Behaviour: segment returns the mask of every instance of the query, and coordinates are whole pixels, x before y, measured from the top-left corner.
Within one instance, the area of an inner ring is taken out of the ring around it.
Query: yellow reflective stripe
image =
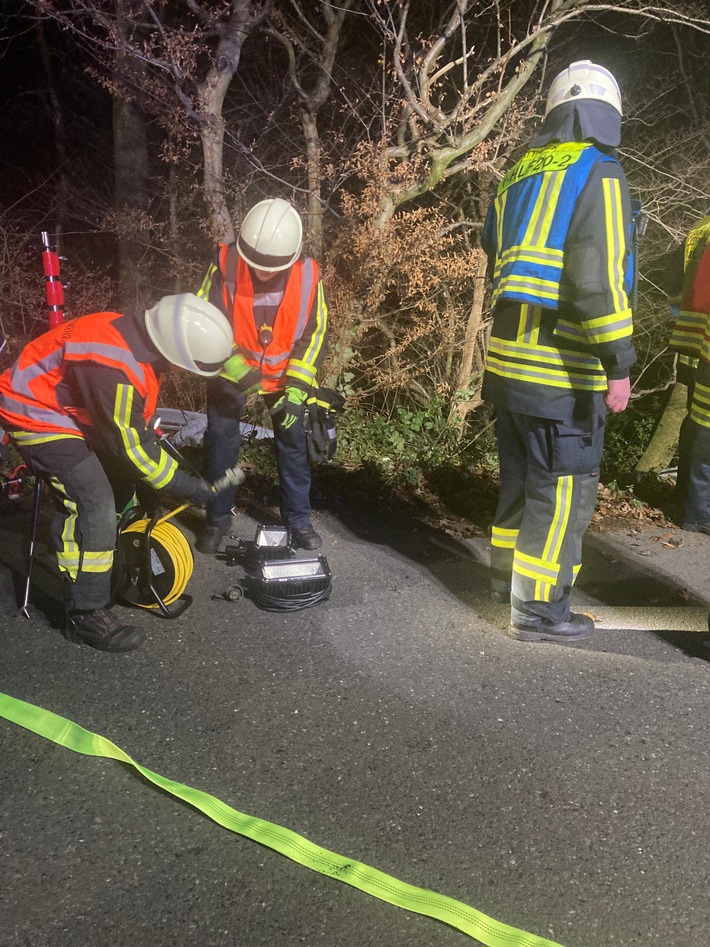
[[[543,559],[558,563],[562,545],[568,524],[573,490],[573,479],[571,475],[559,476],[556,487],[555,510],[543,552]]]
[[[92,552],[86,551],[77,553],[66,550],[57,552],[57,561],[60,569],[69,573],[75,579],[79,572],[99,574],[109,572],[113,566],[114,555],[113,551]]]
[[[512,364],[506,361],[489,356],[486,366],[486,370],[501,377],[529,383],[542,384],[557,388],[591,391],[605,391],[607,386],[606,376],[600,377],[568,371],[558,370],[542,367],[535,368]]]
[[[514,274],[510,274],[500,280],[495,295],[496,300],[504,292],[510,292],[526,293],[551,301],[559,301],[559,283],[551,280],[546,280],[529,276],[523,277]]]
[[[539,191],[523,243],[529,246],[540,246],[546,243],[557,206],[559,195],[565,176],[565,171],[556,171],[544,177],[543,184]]]
[[[495,267],[495,276],[507,264],[521,261],[549,266],[562,269],[564,260],[564,251],[546,247],[532,247],[521,245],[517,245],[508,249],[498,260]]]
[[[571,475],[558,477],[556,488],[555,508],[540,562],[544,563],[548,569],[554,564],[559,575],[559,565],[560,553],[568,525],[573,491],[573,479]],[[549,601],[554,587],[557,583],[550,582],[549,577],[541,577],[536,580],[534,597],[538,600]]]
[[[114,410],[114,419],[119,429],[127,457],[138,469],[145,480],[154,488],[159,489],[168,484],[173,477],[178,466],[176,461],[161,449],[161,460],[158,464],[146,453],[136,429],[130,426],[130,421],[134,391],[133,385],[117,384]]]
[[[689,414],[691,419],[696,423],[705,427],[710,427],[710,387],[696,382],[693,391],[693,396]]]
[[[557,584],[560,568],[558,563],[548,561],[540,557],[536,557],[530,556],[516,549],[514,556],[513,571],[532,579],[549,585],[553,585]]]
[[[65,485],[52,475],[49,480],[53,489],[61,496],[63,505],[68,514],[63,523],[61,538],[62,547],[56,553],[58,565],[61,571],[67,572],[72,580],[76,579],[78,572],[80,553],[80,548],[76,537],[77,503],[67,495]]]
[[[507,200],[507,191],[500,196],[497,196],[495,200],[497,232],[497,247],[499,252],[503,245],[503,222]]]
[[[202,283],[196,294],[199,297],[208,300],[211,291],[214,275],[217,271],[215,264],[210,264]]]
[[[619,312],[576,323],[563,319],[558,320],[555,327],[555,334],[562,337],[577,341],[582,341],[588,344],[595,344],[632,336],[633,330],[632,310],[628,309],[623,312]]]
[[[24,445],[35,445],[61,439],[73,438],[79,440],[85,439],[81,435],[61,433],[41,434],[36,432],[16,431],[11,431],[10,434],[15,441]]]
[[[496,336],[491,338],[489,348],[489,353],[515,359],[522,359],[535,363],[535,368],[541,364],[564,368],[567,372],[582,371],[588,371],[604,375],[600,360],[594,356],[579,352],[568,351],[547,346],[541,346],[519,341],[504,340]]]
[[[542,321],[542,307],[524,303],[520,305],[520,315],[516,342],[513,344],[515,348],[522,346],[530,346],[530,350],[538,351],[540,329]]]
[[[605,216],[607,245],[607,261],[608,279],[615,311],[624,312],[629,308],[627,295],[624,286],[624,272],[623,268],[626,245],[623,222],[623,216],[620,183],[618,179],[606,178],[602,180]]]
[[[289,362],[286,372],[286,376],[294,377],[304,381],[310,386],[314,385],[316,373],[312,366],[306,364],[300,360],[291,359]]]
[[[625,312],[617,313],[613,323],[607,321],[613,317],[607,317],[603,320],[595,320],[583,323],[583,327],[586,331],[590,344],[598,344],[630,337],[633,333],[632,311],[628,308]]]
[[[699,357],[703,346],[703,339],[708,321],[708,314],[681,310],[673,330],[668,344],[670,349],[684,351],[692,357]]]
[[[492,530],[491,545],[498,548],[514,549],[517,538],[519,533],[519,529],[509,529],[496,526],[492,526]]]
[[[316,326],[307,350],[298,364],[304,364],[310,366],[314,366],[323,346],[326,333],[328,310],[325,298],[323,287],[320,281],[317,286],[316,315]],[[313,368],[314,375],[315,377],[315,368]]]

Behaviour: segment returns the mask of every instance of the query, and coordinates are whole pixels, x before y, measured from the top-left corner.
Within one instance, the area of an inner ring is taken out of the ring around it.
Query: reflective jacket
[[[704,217],[691,229],[685,242],[683,257],[683,277],[680,299],[669,297],[670,304],[678,303],[680,307],[675,325],[669,343],[670,348],[691,359],[701,358],[710,363],[710,268],[710,217]]]
[[[65,384],[65,376],[72,363],[89,362],[115,369],[123,373],[144,401],[144,417],[147,425],[155,413],[160,384],[152,365],[137,361],[122,335],[112,323],[121,316],[114,312],[99,312],[65,322],[29,343],[13,366],[0,376],[0,416],[8,426],[15,429],[52,434],[84,435],[82,431],[94,423],[81,404],[73,403]]]
[[[309,257],[302,258],[290,268],[273,324],[266,334],[266,341],[262,343],[254,312],[255,285],[259,293],[260,285],[254,282],[249,267],[237,252],[235,244],[221,244],[215,261],[208,270],[198,294],[220,308],[233,323],[235,352],[240,354],[251,369],[248,382],[259,381],[261,390],[267,393],[279,391],[289,384],[307,390],[316,387],[316,373],[325,353],[328,311],[317,262]]]
[[[164,360],[148,339],[142,314],[132,316],[109,312],[99,312],[66,322],[29,343],[13,366],[0,376],[0,422],[19,444],[38,444],[60,437],[84,437],[91,448],[124,457],[131,465],[126,469],[157,490],[164,490],[178,496],[191,497],[196,483],[159,444],[151,425],[155,412]]]
[[[626,179],[617,160],[589,143],[568,142],[531,150],[505,175],[491,204],[481,239],[488,257],[493,280],[494,317],[484,377],[483,397],[513,411],[557,419],[579,416],[578,401],[606,391],[608,377],[625,378],[636,359],[631,341],[632,315],[625,285],[631,213]]]

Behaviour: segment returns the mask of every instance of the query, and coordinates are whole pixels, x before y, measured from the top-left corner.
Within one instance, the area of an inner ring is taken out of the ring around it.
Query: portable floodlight
[[[238,540],[236,544],[227,544],[223,554],[219,554],[219,558],[225,559],[230,566],[241,564],[252,575],[262,561],[274,559],[289,559],[296,555],[289,543],[289,536],[288,529],[282,526],[258,525],[254,541]]]
[[[253,599],[260,608],[271,611],[288,611],[313,606],[330,597],[332,576],[325,557],[320,556],[312,558],[273,559],[261,562],[253,575]]]
[[[289,537],[288,528],[281,526],[274,526],[258,525],[254,541],[258,550],[271,549],[277,547],[284,549],[289,545]]]

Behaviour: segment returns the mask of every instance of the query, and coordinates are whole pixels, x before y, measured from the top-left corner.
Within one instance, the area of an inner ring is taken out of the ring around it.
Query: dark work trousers
[[[683,365],[684,370],[682,383],[687,384],[687,412],[680,426],[678,448],[678,463],[675,488],[674,492],[675,500],[681,510],[681,516],[684,523],[690,520],[685,511],[688,492],[688,481],[690,469],[693,434],[693,430],[696,426],[691,420],[690,415],[694,390],[694,371]],[[696,506],[696,501],[692,500],[690,506]],[[681,381],[681,373],[679,369],[678,380]],[[707,484],[704,492],[709,493]]]
[[[81,437],[60,438],[33,445],[15,442],[18,450],[31,472],[42,477],[50,486],[58,510],[50,529],[59,569],[63,579],[65,604],[69,610],[93,610],[107,606],[111,598],[111,579],[117,528],[115,496],[108,477],[99,460]]]
[[[237,463],[241,444],[241,419],[244,411],[245,397],[233,383],[218,377],[207,381],[207,428],[204,439],[206,454],[205,477],[212,482]],[[310,502],[311,472],[304,421],[301,417],[286,431],[276,422],[274,426],[274,442],[280,489],[280,513],[285,525],[302,529],[310,523]],[[228,490],[222,492],[217,499],[207,506],[207,517],[210,524],[227,526],[235,496]],[[263,396],[270,409],[282,394]]]
[[[688,377],[688,412],[681,425],[678,448],[678,465],[675,494],[681,509],[681,525],[691,527],[710,525],[710,426],[710,406],[708,402],[708,392],[710,388],[710,366],[702,360],[700,366]]]
[[[603,401],[595,401],[592,417],[579,421],[557,421],[510,412],[504,409],[497,409],[496,425],[500,470],[500,493],[493,527],[491,556],[492,590],[511,596],[511,615],[516,624],[538,625],[542,620],[557,623],[568,619],[570,613],[569,596],[581,564],[582,539],[595,508],[606,413]]]

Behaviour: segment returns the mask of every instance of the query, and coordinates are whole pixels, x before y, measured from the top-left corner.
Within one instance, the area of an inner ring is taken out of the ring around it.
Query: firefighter
[[[138,481],[160,493],[204,503],[215,493],[207,483],[184,472],[158,442],[152,423],[163,373],[176,367],[206,378],[217,374],[232,351],[230,324],[216,308],[193,294],[166,296],[150,309],[136,314],[100,312],[67,321],[27,344],[16,361],[0,377],[0,421],[31,472],[46,479],[57,502],[57,513],[52,525],[52,537],[63,583],[67,617],[64,636],[108,652],[128,652],[141,646],[145,631],[124,623],[111,608],[111,575],[116,537],[116,513],[128,505]]]
[[[233,323],[234,351],[220,376],[207,381],[206,477],[237,463],[241,442],[241,420],[247,395],[260,391],[271,414],[280,489],[280,512],[293,546],[313,551],[323,544],[312,524],[310,500],[311,474],[304,417],[307,399],[317,392],[317,372],[325,353],[328,330],[328,308],[317,261],[302,254],[302,222],[296,210],[285,200],[277,198],[259,201],[245,216],[236,243],[221,244],[198,293],[223,311]],[[216,552],[229,525],[233,497],[225,492],[207,505],[207,520],[195,547],[207,555]]]
[[[594,627],[591,617],[570,612],[570,593],[581,564],[582,540],[595,506],[606,414],[625,410],[630,396],[629,370],[636,360],[632,340],[632,315],[624,282],[631,211],[626,179],[614,151],[620,140],[622,109],[619,87],[610,72],[600,65],[585,61],[573,63],[552,80],[543,123],[522,159],[506,173],[489,208],[481,241],[489,259],[492,282],[493,323],[482,389],[483,398],[494,405],[500,470],[500,493],[492,530],[492,599],[511,603],[510,637],[526,641],[575,641],[589,637]]]
[[[673,254],[666,275],[669,304],[677,317],[668,348],[678,353],[678,380],[688,386],[688,413],[682,423],[679,438],[676,492],[681,529],[710,534],[710,215],[698,221],[691,229],[679,253]]]

